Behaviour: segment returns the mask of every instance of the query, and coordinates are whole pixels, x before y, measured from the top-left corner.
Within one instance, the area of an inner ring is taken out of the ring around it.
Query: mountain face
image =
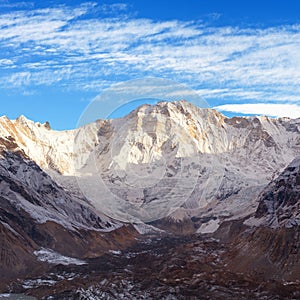
[[[228,237],[232,239],[232,252],[229,258],[228,265],[236,272],[255,272],[261,276],[274,279],[283,278],[288,281],[295,281],[299,280],[300,268],[300,182],[300,157],[298,157],[290,163],[283,172],[266,186],[258,197],[258,206],[256,212],[242,221],[235,225],[227,223],[224,227],[220,229],[219,236],[229,231]],[[231,227],[231,232],[227,229]]]
[[[59,132],[51,130],[48,123],[44,124],[36,123],[21,116],[17,119],[12,121],[5,116],[0,118],[0,129],[2,145],[6,144],[10,147],[15,147],[7,150],[23,151],[29,158],[37,163],[42,169],[52,169],[64,174],[70,174],[73,163],[72,150],[73,152],[73,141],[74,131],[65,131]],[[7,141],[8,138],[11,142]]]
[[[34,123],[23,116],[12,122],[5,117],[0,118],[0,131],[3,146],[14,147],[10,150],[22,152],[32,160],[61,185],[79,197],[87,198],[96,211],[124,221],[145,222],[155,222],[166,217],[171,221],[188,222],[193,218],[192,226],[201,232],[213,232],[223,220],[240,217],[255,211],[257,205],[255,199],[267,183],[290,163],[300,152],[300,119],[273,119],[265,117],[227,118],[212,109],[200,109],[185,101],[161,102],[154,106],[143,105],[122,119],[108,120],[101,120],[74,130],[60,132],[51,130],[49,124]]]
[[[228,118],[214,110],[198,108],[185,101],[172,102],[162,102],[152,106],[144,105],[133,111],[124,118],[111,120],[100,120],[73,130],[60,132],[51,129],[49,123],[42,124],[31,121],[22,116],[16,120],[0,117],[0,290],[18,277],[37,276],[42,273],[63,276],[59,263],[69,261],[70,274],[75,266],[80,274],[86,274],[91,266],[96,287],[104,275],[96,272],[103,263],[112,273],[129,263],[136,272],[144,273],[143,266],[139,262],[147,258],[158,266],[165,264],[164,255],[180,257],[180,261],[194,271],[203,263],[194,265],[193,259],[200,258],[208,251],[213,259],[204,267],[210,270],[209,280],[213,281],[214,266],[220,262],[219,270],[228,269],[228,279],[238,273],[257,272],[264,278],[280,280],[298,280],[299,268],[299,211],[300,119],[274,119],[266,117]],[[148,240],[143,240],[140,234],[150,235],[153,243],[163,244],[159,239],[171,233],[194,235],[181,246],[179,240],[167,240],[160,253],[153,252],[153,258],[146,257]],[[220,244],[207,247],[205,240],[200,248],[196,240],[208,234],[217,237],[226,249]],[[131,282],[124,280],[129,274],[122,272],[113,279],[129,290]],[[114,265],[112,257],[130,246],[135,247]],[[185,272],[170,267],[172,272],[162,271],[170,283],[175,284],[168,274],[179,274],[186,278]],[[58,280],[61,290],[70,289],[69,283],[76,284],[65,276],[62,282]],[[183,283],[181,288],[186,289],[192,285],[196,294],[198,290],[192,281]],[[157,292],[158,286],[149,286],[147,293]],[[257,279],[254,274],[252,279],[241,279],[251,285]],[[142,277],[141,286],[147,285],[147,278]],[[205,287],[208,291],[216,287],[212,283]],[[182,259],[181,251],[187,254],[185,264]],[[89,282],[87,274],[83,285],[88,286]],[[142,239],[144,244],[140,245],[136,237]],[[81,287],[76,285],[84,295],[89,289],[81,291]],[[92,259],[104,256],[99,262]],[[43,279],[49,283],[51,275]],[[219,284],[228,285],[226,279]],[[174,246],[174,252],[166,249]],[[51,286],[40,293],[48,292]]]
[[[0,258],[1,263],[0,274],[0,286],[13,278],[47,270],[45,264],[38,261],[38,257],[34,253],[45,247],[49,251],[56,251],[61,255],[73,256],[83,258],[93,257],[101,254],[111,249],[119,249],[131,243],[136,233],[134,229],[111,219],[101,213],[95,213],[93,208],[86,199],[80,198],[61,187],[34,162],[27,157],[22,150],[17,149],[16,144],[6,142],[5,146],[10,152],[2,148],[0,158]],[[126,234],[126,239],[122,238],[122,234]]]
[[[275,228],[280,227],[292,228],[300,225],[300,157],[295,158],[283,172],[265,188],[261,196],[258,208],[255,215],[255,218],[260,219],[265,219],[265,222],[270,226]]]

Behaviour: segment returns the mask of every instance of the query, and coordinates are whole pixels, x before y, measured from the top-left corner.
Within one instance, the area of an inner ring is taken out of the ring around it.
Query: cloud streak
[[[283,117],[296,118],[300,118],[300,106],[295,104],[281,104],[261,103],[255,104],[231,104],[223,105],[215,107],[215,109],[222,111],[232,112],[237,113],[257,115],[265,115],[275,117]]]
[[[101,91],[102,82],[109,83],[146,76],[161,76],[187,83],[198,90],[200,94],[209,99],[230,99],[234,102],[247,100],[251,102],[264,101],[300,103],[300,24],[262,29],[230,27],[211,27],[200,22],[162,21],[135,18],[124,15],[120,18],[112,15],[118,11],[126,12],[127,6],[122,4],[98,6],[91,1],[76,7],[60,6],[45,9],[17,10],[0,16],[0,88],[9,89],[55,85],[60,86],[68,86],[72,89]],[[100,15],[93,15],[96,10]]]

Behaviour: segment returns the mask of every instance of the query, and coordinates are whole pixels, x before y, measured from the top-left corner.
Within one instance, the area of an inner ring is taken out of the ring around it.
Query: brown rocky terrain
[[[24,281],[15,283],[14,287],[17,292],[25,292],[41,299],[300,299],[300,284],[266,278],[250,272],[234,272],[227,265],[229,245],[211,237],[204,237],[197,235],[189,236],[148,236],[138,240],[136,244],[122,251],[110,252],[100,257],[87,260],[88,264],[80,266],[55,266],[43,277],[32,277]]]
[[[263,190],[258,200],[259,202],[257,210],[253,216],[245,220],[224,223],[215,235],[231,244],[227,260],[228,267],[235,272],[247,272],[255,275],[259,278],[290,281],[296,282],[300,283],[300,228],[299,224],[300,200],[300,163],[299,159],[295,159],[288,167]],[[250,227],[244,224],[256,225]]]

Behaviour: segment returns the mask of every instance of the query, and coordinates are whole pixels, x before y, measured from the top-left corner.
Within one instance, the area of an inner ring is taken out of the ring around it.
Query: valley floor
[[[138,239],[135,245],[123,251],[112,251],[100,257],[87,260],[87,264],[66,266],[60,265],[55,266],[46,274],[37,278],[29,278],[25,280],[16,282],[11,285],[11,292],[22,293],[35,296],[39,299],[131,299],[248,299],[300,299],[300,287],[299,283],[264,280],[257,274],[250,274],[234,273],[228,270],[227,265],[230,250],[228,246],[213,238],[196,235],[189,236],[145,236]]]

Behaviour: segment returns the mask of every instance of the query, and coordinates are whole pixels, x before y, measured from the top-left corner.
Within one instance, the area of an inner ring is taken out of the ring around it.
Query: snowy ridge
[[[249,161],[256,156],[258,151],[266,151],[262,148],[268,148],[269,154],[273,155],[275,161],[279,159],[283,161],[281,165],[289,163],[295,156],[295,150],[299,149],[300,118],[293,120],[288,118],[276,119],[265,117],[227,118],[217,111],[210,109],[200,109],[185,101],[176,102],[162,102],[152,106],[144,105],[132,112],[123,119],[96,122],[77,129],[65,131],[56,131],[51,129],[48,123],[43,124],[35,123],[22,116],[15,120],[9,120],[6,116],[0,117],[0,136],[4,138],[11,137],[22,150],[43,169],[54,169],[66,175],[75,175],[74,162],[77,168],[84,165],[93,149],[106,142],[110,145],[113,152],[113,161],[123,170],[126,164],[148,163],[151,161],[160,159],[165,154],[163,144],[172,137],[172,146],[179,146],[176,150],[176,157],[188,157],[197,153],[216,154],[233,152],[243,158],[247,153]],[[274,162],[270,161],[269,166],[273,167]],[[264,164],[256,159],[259,166]],[[280,152],[287,150],[284,155]],[[187,143],[191,146],[183,146]]]
[[[2,138],[11,137],[21,150],[22,149],[30,159],[34,160],[41,168],[45,169],[49,168],[54,169],[63,174],[73,173],[73,160],[72,156],[73,148],[74,131],[55,131],[50,129],[48,124],[35,123],[23,116],[21,116],[17,119],[12,121],[5,117],[0,117],[0,134]]]
[[[24,209],[34,219],[39,223],[44,223],[48,221],[53,221],[73,231],[79,228],[91,230],[110,231],[120,227],[121,225],[102,214],[98,212],[88,203],[86,199],[78,197],[61,187],[48,175],[44,172],[32,161],[25,160],[20,156],[9,153],[3,153],[0,159],[0,193],[1,197],[8,199],[14,207]]]

